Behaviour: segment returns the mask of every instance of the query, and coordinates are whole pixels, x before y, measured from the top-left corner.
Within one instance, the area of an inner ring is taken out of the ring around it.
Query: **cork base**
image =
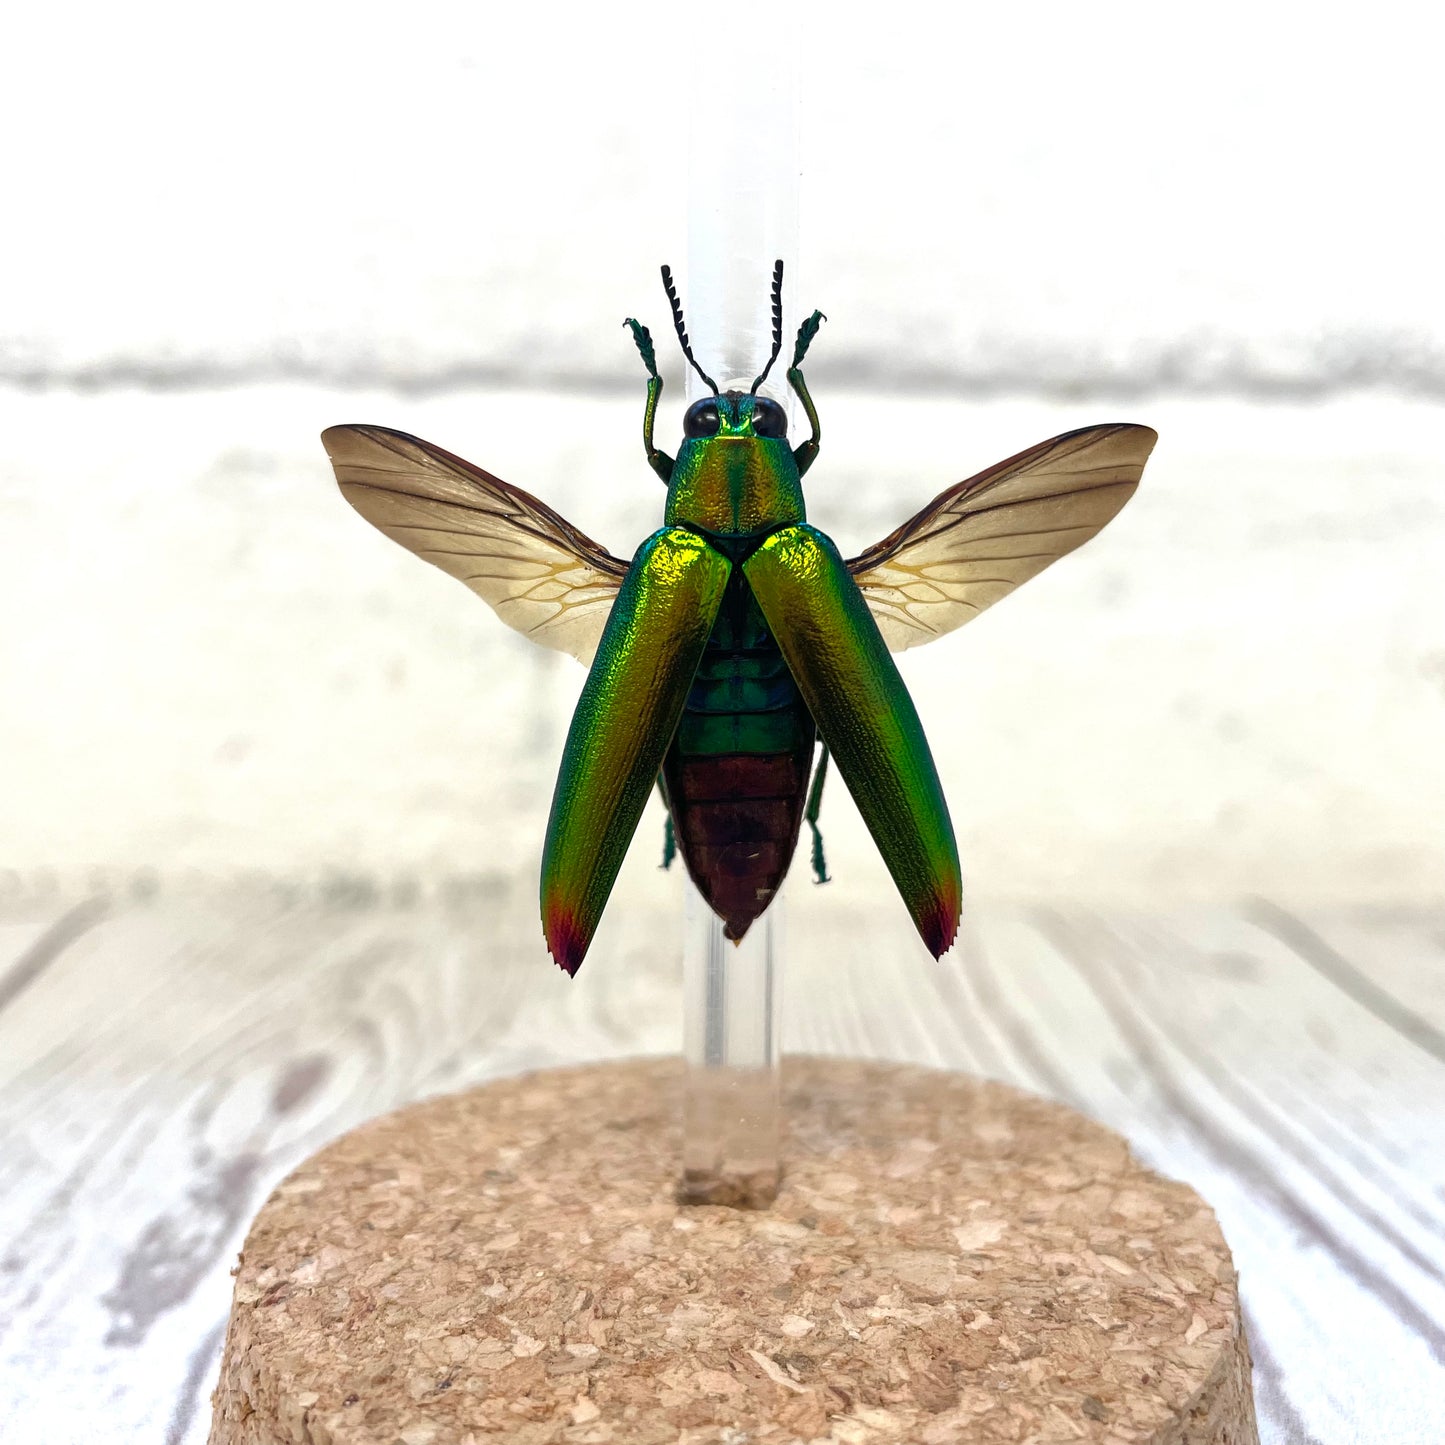
[[[787,1171],[775,1206],[759,1214],[675,1202],[680,1063],[646,1059],[529,1075],[414,1106],[366,1125],[321,1151],[279,1187],[257,1217],[242,1255],[210,1439],[214,1445],[419,1445],[808,1442],[1166,1442],[1170,1445],[1256,1445],[1249,1361],[1230,1256],[1211,1211],[1190,1189],[1141,1169],[1115,1134],[1056,1104],[957,1074],[858,1061],[799,1059],[786,1067]]]

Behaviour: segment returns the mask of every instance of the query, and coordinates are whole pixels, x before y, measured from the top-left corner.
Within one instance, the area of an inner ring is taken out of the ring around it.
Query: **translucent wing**
[[[890,649],[897,651],[929,641],[956,628],[1095,535],[1118,512],[1133,493],[1158,435],[1146,426],[1119,424],[1080,429],[1049,440],[950,488],[892,534],[847,563]]]
[[[345,499],[367,520],[393,540],[461,581],[492,606],[503,622],[540,643],[590,663],[627,566],[535,498],[442,449],[404,433],[374,426],[343,425],[327,429],[321,436]]]

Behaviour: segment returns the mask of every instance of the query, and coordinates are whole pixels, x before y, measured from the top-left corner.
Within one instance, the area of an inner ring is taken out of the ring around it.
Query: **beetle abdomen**
[[[690,875],[710,906],[724,920],[726,937],[737,940],[767,907],[788,871],[801,824],[816,733],[812,719],[739,571],[735,572],[688,696],[685,710],[664,765],[664,781],[678,845]]]
[[[678,845],[693,880],[712,909],[724,920],[726,937],[737,941],[770,903],[787,872],[796,846],[806,792],[809,754],[739,755],[712,758],[669,755],[666,771],[669,802],[673,812]]]

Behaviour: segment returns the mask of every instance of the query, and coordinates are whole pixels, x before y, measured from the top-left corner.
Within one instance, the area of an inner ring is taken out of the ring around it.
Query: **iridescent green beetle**
[[[344,496],[368,521],[418,555],[464,581],[511,626],[591,665],[566,742],[546,836],[541,883],[542,928],[554,960],[572,975],[582,963],[653,784],[660,785],[678,850],[699,889],[735,940],[764,912],[787,873],[805,816],[813,828],[815,869],[824,878],[816,812],[829,754],[834,757],[926,946],[937,958],[953,943],[960,917],[961,874],[952,825],[923,727],[890,654],[949,632],[1097,533],[1132,495],[1157,436],[1141,425],[1102,425],[1058,436],[949,489],[886,539],[849,561],[806,519],[801,480],[819,453],[820,423],[799,367],[823,317],[816,311],[801,325],[787,378],[810,423],[810,438],[791,448],[782,406],[759,393],[782,348],[781,261],[773,270],[773,353],[749,391],[721,391],[695,360],[668,267],[662,273],[682,351],[713,393],[689,407],[676,459],[656,449],[652,435],[662,384],[649,331],[628,320],[648,374],[643,437],[649,463],[668,486],[664,526],[641,544],[630,565],[608,553],[535,498],[439,448],[400,432],[369,426],[334,426],[322,435]],[[810,790],[809,774],[819,734],[823,745]]]

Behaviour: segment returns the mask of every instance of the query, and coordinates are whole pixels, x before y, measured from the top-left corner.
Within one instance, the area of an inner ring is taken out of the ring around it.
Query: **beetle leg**
[[[822,840],[818,825],[822,792],[826,778],[829,755],[828,747],[824,743],[806,804],[805,819],[812,833],[812,846],[811,861],[816,883],[821,884],[831,881],[827,872]]]
[[[663,777],[659,775],[657,782],[658,793],[665,810],[663,860],[660,866],[663,871],[669,870],[677,852],[674,826]]]
[[[748,582],[774,638],[925,943],[937,958],[953,943],[959,921],[962,886],[956,842],[938,776],[917,712],[865,601],[833,542],[808,524],[794,524],[771,533],[742,565]]]
[[[663,383],[657,370],[653,343],[648,329],[631,317],[624,324],[631,328],[635,342],[649,375],[644,416],[643,439],[649,464],[665,483],[669,483],[674,466],[674,459],[656,448],[653,437],[657,406]]]
[[[558,964],[573,975],[582,962],[676,728],[730,576],[731,562],[692,530],[668,526],[647,539],[639,549],[618,592],[572,720],[553,797],[542,862],[541,911],[547,944]]]
[[[821,324],[827,318],[819,311],[815,311],[800,325],[791,366],[786,373],[789,384],[802,403],[811,428],[811,437],[794,449],[794,458],[801,478],[818,454],[821,434],[818,415],[809,393],[800,368],[807,351]]]

